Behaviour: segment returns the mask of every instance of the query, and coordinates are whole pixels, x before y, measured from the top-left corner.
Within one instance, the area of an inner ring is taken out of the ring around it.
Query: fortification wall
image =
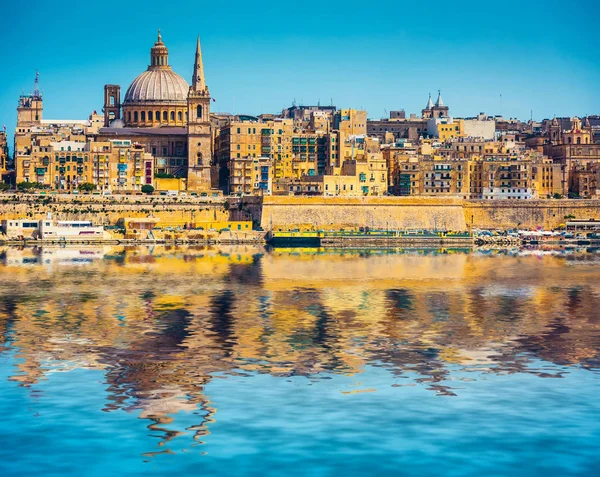
[[[265,197],[263,201],[261,225],[265,230],[281,230],[298,228],[303,229],[328,230],[351,229],[366,226],[377,229],[441,229],[461,231],[467,228],[461,199],[448,199],[401,197],[374,197],[352,198],[322,197]]]
[[[480,200],[476,201],[470,200],[464,201],[464,210],[466,223],[476,228],[492,228],[496,227],[505,229],[524,228],[535,228],[541,226],[549,230],[565,223],[569,216],[579,219],[600,219],[600,200],[550,200],[520,200],[506,201]]]
[[[206,221],[229,221],[229,213],[224,206],[224,200],[217,198],[188,198],[157,196],[116,196],[70,195],[0,194],[0,219],[16,219],[20,218],[43,219],[49,212],[58,220],[90,220],[98,224],[115,224],[120,218],[129,217],[147,217],[151,215],[166,223],[171,222],[183,222],[192,223]]]
[[[0,194],[0,219],[32,218],[41,220],[49,211],[59,220],[90,220],[99,224],[114,224],[119,218],[155,216],[165,222],[183,222],[192,223],[206,221],[247,220],[252,219],[265,230],[286,230],[293,229],[334,230],[367,227],[383,229],[443,229],[459,231],[470,228],[535,228],[539,226],[549,229],[564,223],[569,216],[581,219],[600,219],[600,200],[547,200],[497,201],[465,200],[454,198],[372,197],[356,198],[318,197],[275,197],[232,199],[197,197],[186,198],[159,196],[101,196]]]
[[[479,228],[497,228],[512,229],[517,227],[534,229],[541,226],[547,229],[555,228],[564,223],[569,216],[581,219],[600,219],[600,200],[528,200],[498,201],[464,200],[456,198],[369,197],[361,198],[298,197],[264,197],[260,223],[264,230],[307,229],[332,229],[365,227],[388,229],[428,229],[465,230],[470,227]]]

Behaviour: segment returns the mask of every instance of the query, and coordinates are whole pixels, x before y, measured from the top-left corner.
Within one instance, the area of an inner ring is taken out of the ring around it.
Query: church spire
[[[428,102],[425,109],[429,110],[433,108],[433,104],[431,96],[431,93],[429,93],[429,97]]]
[[[203,65],[201,49],[200,44],[200,40],[199,35],[197,39],[195,62],[192,83],[192,90],[198,92],[202,92],[207,89],[205,81]]]
[[[438,97],[435,106],[438,107],[443,107],[444,105],[444,103],[441,96],[441,90],[438,90]]]

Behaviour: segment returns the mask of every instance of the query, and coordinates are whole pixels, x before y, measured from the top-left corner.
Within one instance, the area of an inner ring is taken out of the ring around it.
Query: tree
[[[555,193],[553,196],[554,199],[561,199],[562,197],[562,195],[558,193]]]
[[[96,188],[95,184],[87,182],[79,185],[78,188],[81,191],[92,191],[96,189]]]
[[[141,189],[141,192],[149,195],[153,193],[155,189],[154,188],[152,185],[146,184],[147,185],[143,185]]]
[[[31,182],[23,181],[24,182],[20,182],[17,184],[17,188],[22,191],[26,191],[34,189],[38,189],[43,188],[43,185],[39,183],[35,182]]]

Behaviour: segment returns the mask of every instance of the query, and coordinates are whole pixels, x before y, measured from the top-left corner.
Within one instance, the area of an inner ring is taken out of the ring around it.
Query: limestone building
[[[146,70],[136,77],[128,87],[122,99],[120,85],[108,84],[104,87],[103,117],[94,114],[84,121],[42,119],[43,105],[37,74],[33,93],[20,96],[15,137],[15,165],[17,181],[37,182],[58,189],[72,189],[91,179],[99,189],[116,186],[119,191],[123,185],[131,186],[131,191],[146,183],[146,173],[136,176],[134,163],[132,177],[124,173],[122,165],[114,169],[108,184],[98,176],[86,176],[86,165],[75,168],[75,175],[70,168],[51,165],[52,159],[46,152],[51,152],[51,144],[62,141],[74,141],[83,143],[83,151],[97,150],[97,144],[130,144],[132,148],[144,154],[144,169],[150,157],[154,173],[186,179],[188,190],[207,191],[211,189],[211,168],[213,161],[212,136],[210,109],[211,98],[205,79],[199,38],[197,44],[191,86],[170,67],[168,50],[159,31],[157,39],[150,50],[150,63]]]

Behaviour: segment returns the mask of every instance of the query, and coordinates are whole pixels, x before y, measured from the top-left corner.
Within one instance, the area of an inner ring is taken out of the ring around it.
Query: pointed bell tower
[[[195,61],[192,82],[188,95],[188,190],[196,190],[205,191],[211,188],[212,140],[210,117],[210,107],[211,97],[205,79],[199,36],[197,41]]]

